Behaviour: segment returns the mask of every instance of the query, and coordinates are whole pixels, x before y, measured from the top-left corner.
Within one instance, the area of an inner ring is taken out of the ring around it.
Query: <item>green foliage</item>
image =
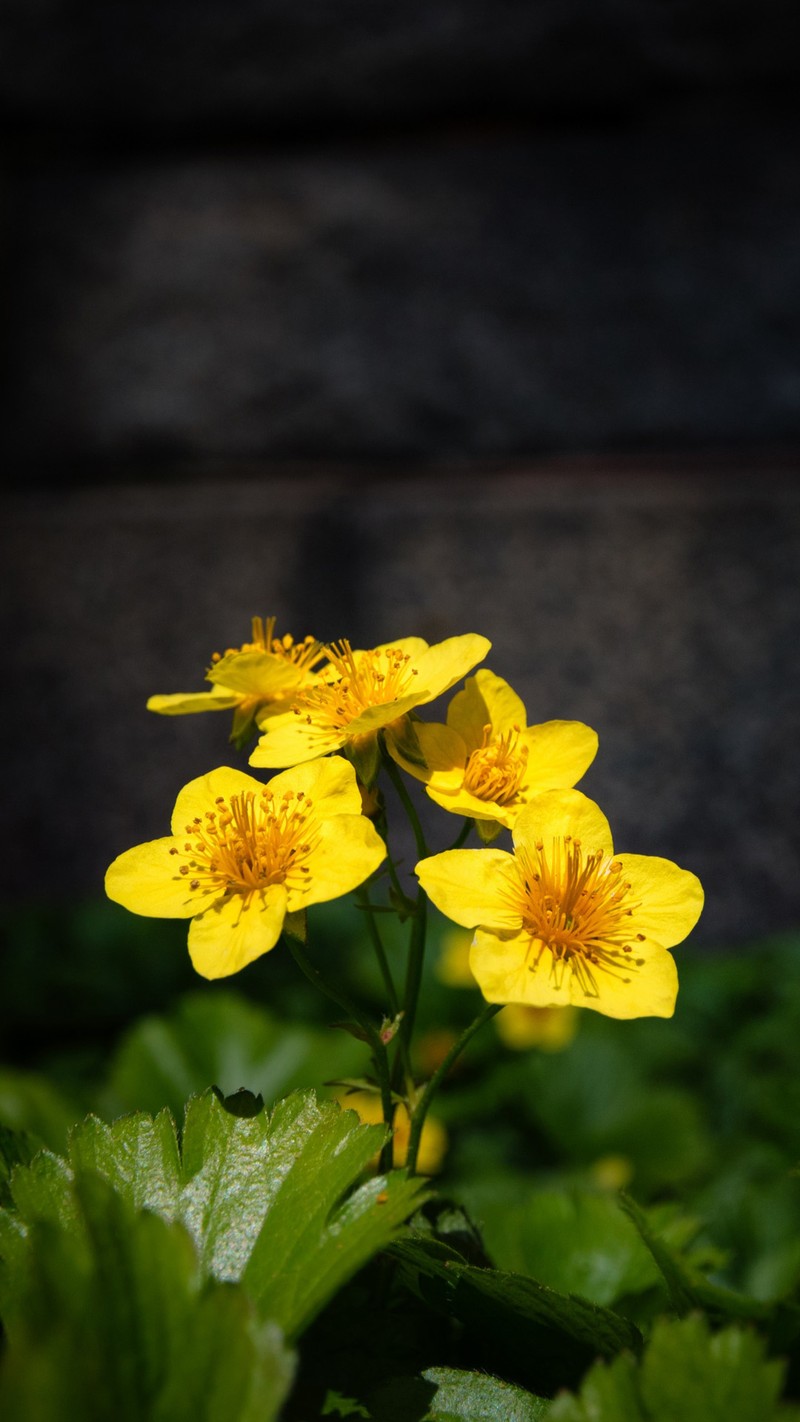
[[[547,1414],[548,1422],[797,1422],[800,1410],[780,1402],[784,1365],[766,1358],[763,1341],[753,1332],[734,1325],[714,1334],[703,1317],[695,1316],[679,1321],[661,1320],[656,1326],[640,1364],[625,1353],[608,1365],[596,1364],[585,1378],[578,1397],[558,1397]]]
[[[104,1422],[111,1416],[130,1422],[266,1422],[276,1418],[293,1376],[293,1359],[276,1324],[262,1321],[243,1288],[206,1280],[187,1230],[152,1213],[139,1211],[99,1175],[80,1171],[69,1181],[64,1170],[56,1187],[69,1197],[49,1202],[44,1189],[36,1212],[29,1192],[25,1221],[4,1219],[3,1315],[9,1339],[0,1373],[0,1416],[44,1422]]]
[[[509,1050],[491,1023],[470,1045],[435,1103],[451,1142],[437,1187],[372,1173],[383,1132],[326,1100],[332,1082],[370,1072],[364,1044],[330,1025],[338,1010],[320,1005],[285,953],[247,970],[233,991],[209,984],[182,995],[175,963],[155,986],[167,928],[122,916],[128,1016],[114,975],[91,964],[114,957],[102,927],[109,917],[84,911],[60,938],[76,947],[75,1010],[81,1045],[57,1037],[58,1015],[73,1021],[67,972],[43,986],[40,1043],[26,1026],[24,1054],[9,1053],[0,1073],[0,1308],[6,1340],[0,1359],[0,1416],[55,1422],[124,1418],[305,1422],[336,1416],[383,1422],[623,1422],[791,1422],[800,1395],[800,943],[792,937],[682,964],[678,1010],[673,1021],[616,1022],[581,1013],[576,1039],[560,1053]],[[363,916],[339,903],[315,915],[313,955],[382,1021],[383,988],[364,942]],[[419,1075],[441,1032],[459,1033],[480,1005],[480,996],[436,981],[436,918],[420,1003]],[[387,917],[386,947],[396,972],[405,950]],[[44,944],[33,936],[32,962],[45,965]],[[33,992],[21,1000],[29,1025],[36,1009]]]
[[[18,1229],[47,1222],[80,1231],[80,1211],[75,1204],[76,1183],[86,1175],[101,1175],[130,1208],[156,1212],[168,1222],[179,1221],[188,1230],[205,1276],[221,1281],[242,1281],[262,1315],[278,1322],[290,1338],[300,1333],[329,1298],[376,1252],[388,1245],[425,1194],[424,1182],[396,1172],[387,1177],[372,1177],[352,1190],[384,1138],[384,1127],[363,1126],[355,1115],[306,1091],[292,1094],[273,1109],[245,1119],[226,1111],[213,1091],[189,1101],[180,1144],[173,1118],[166,1110],[154,1118],[138,1112],[109,1125],[91,1117],[71,1133],[68,1161],[45,1151],[11,1173],[13,1212],[0,1213],[0,1250],[6,1253],[0,1278],[0,1309],[13,1312]]]
[[[214,1083],[227,1095],[243,1087],[273,1102],[296,1088],[318,1086],[323,1079],[354,1074],[363,1065],[363,1051],[345,1033],[306,1025],[302,1022],[289,1024],[248,1003],[239,993],[217,990],[184,996],[170,1014],[146,1017],[137,1021],[125,1036],[113,1058],[102,1103],[105,1115],[139,1109],[155,1113],[166,1105],[178,1119],[186,1100]]]

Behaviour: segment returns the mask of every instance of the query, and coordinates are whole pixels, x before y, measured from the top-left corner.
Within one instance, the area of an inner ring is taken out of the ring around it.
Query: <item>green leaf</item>
[[[50,1080],[40,1072],[0,1069],[0,1119],[4,1126],[18,1132],[27,1132],[54,1150],[63,1150],[69,1129],[85,1108],[79,1107]]]
[[[503,1192],[478,1194],[472,1210],[479,1215],[483,1238],[490,1255],[500,1268],[523,1273],[562,1293],[576,1294],[595,1303],[610,1306],[627,1295],[640,1293],[661,1283],[661,1274],[632,1222],[622,1210],[615,1196],[566,1186],[559,1190],[526,1190],[521,1199],[518,1188],[511,1199]]]
[[[609,1367],[598,1363],[585,1378],[578,1397],[562,1396],[556,1399],[547,1415],[548,1422],[797,1422],[798,1408],[780,1402],[785,1370],[784,1363],[767,1359],[765,1343],[756,1333],[734,1325],[714,1334],[706,1320],[697,1314],[682,1320],[662,1320],[657,1323],[639,1367],[629,1355],[618,1358]]]
[[[89,1170],[102,1176],[131,1208],[152,1210],[168,1221],[179,1220],[189,1230],[205,1275],[221,1281],[243,1281],[263,1316],[278,1320],[288,1337],[298,1335],[336,1291],[376,1253],[396,1239],[405,1221],[427,1196],[427,1184],[400,1171],[360,1181],[386,1136],[384,1126],[364,1126],[354,1112],[318,1100],[313,1091],[297,1092],[255,1116],[234,1115],[212,1089],[188,1103],[180,1146],[173,1118],[164,1110],[155,1119],[139,1112],[109,1125],[92,1116],[72,1131],[68,1163],[46,1151],[12,1172],[11,1191],[18,1219],[0,1211],[0,1243],[13,1252],[16,1227],[48,1222],[81,1230],[74,1203],[73,1177]]]
[[[0,1416],[48,1422],[105,1422],[111,1416],[123,1422],[269,1422],[276,1418],[293,1376],[293,1360],[276,1325],[261,1322],[243,1288],[204,1281],[191,1240],[184,1228],[137,1209],[97,1175],[80,1171],[70,1183],[74,1220],[37,1219],[21,1234],[14,1266],[14,1310],[5,1316],[7,1341],[0,1368]]]
[[[18,1164],[28,1164],[41,1146],[28,1132],[15,1132],[0,1124],[0,1206],[11,1204],[10,1179],[12,1168]]]
[[[467,1332],[476,1362],[490,1371],[500,1371],[542,1395],[549,1395],[559,1387],[576,1383],[596,1356],[609,1357],[626,1348],[638,1352],[643,1344],[640,1332],[633,1324],[610,1310],[548,1288],[525,1276],[464,1264],[454,1251],[439,1242],[419,1238],[394,1245],[392,1252],[400,1260],[405,1283],[431,1306],[458,1319]]]
[[[521,1388],[485,1373],[434,1367],[424,1371],[419,1378],[394,1380],[369,1398],[369,1412],[362,1414],[383,1422],[408,1422],[418,1418],[422,1422],[543,1422],[550,1403]]]
[[[155,1114],[165,1105],[180,1120],[185,1101],[213,1083],[228,1097],[244,1087],[270,1104],[293,1089],[314,1086],[326,1077],[355,1074],[363,1065],[363,1050],[344,1036],[330,1030],[282,1022],[230,991],[209,990],[185,996],[171,1015],[143,1017],[125,1036],[114,1058],[101,1114],[112,1117],[128,1110],[145,1110]]]

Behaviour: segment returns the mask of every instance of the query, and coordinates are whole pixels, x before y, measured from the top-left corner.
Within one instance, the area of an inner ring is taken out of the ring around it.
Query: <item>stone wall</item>
[[[274,614],[293,631],[362,642],[480,630],[494,642],[489,664],[527,697],[531,718],[582,717],[599,730],[602,751],[584,786],[604,803],[624,847],[674,856],[703,876],[709,898],[698,941],[740,940],[797,925],[800,542],[796,451],[800,445],[800,216],[797,9],[789,0],[435,0],[377,7],[360,0],[128,1],[10,0],[0,16],[4,335],[1,430],[6,678],[4,899],[100,894],[106,862],[133,842],[163,833],[176,788],[230,755],[219,718],[159,719],[143,709],[149,693],[200,687],[211,650],[243,639],[252,613]]]

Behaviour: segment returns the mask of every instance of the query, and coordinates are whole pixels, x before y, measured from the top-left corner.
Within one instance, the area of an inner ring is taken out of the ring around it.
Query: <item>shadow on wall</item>
[[[415,634],[432,642],[465,631],[481,632],[493,642],[486,663],[523,695],[530,720],[581,719],[598,730],[601,751],[581,785],[607,812],[620,849],[670,857],[701,876],[708,904],[694,939],[711,944],[794,927],[799,923],[796,810],[800,795],[797,743],[800,528],[800,492],[787,477],[581,474],[540,469],[479,477],[402,475],[366,483],[354,476],[292,478],[266,472],[257,480],[15,497],[9,504],[3,558],[12,592],[3,612],[7,686],[21,688],[6,743],[5,793],[10,833],[3,855],[5,901],[102,895],[103,872],[117,852],[166,832],[176,792],[187,781],[219,764],[247,765],[228,744],[228,714],[166,718],[144,709],[151,693],[201,690],[211,653],[247,639],[252,614],[276,614],[281,630],[368,645]],[[442,829],[437,819],[430,830],[438,847]]]

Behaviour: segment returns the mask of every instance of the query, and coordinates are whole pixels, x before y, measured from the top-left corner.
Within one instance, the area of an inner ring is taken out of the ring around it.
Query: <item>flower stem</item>
[[[429,852],[422,827],[420,821],[397,766],[385,747],[385,742],[381,742],[383,762],[401,801],[412,828],[419,857],[424,858],[428,857]]]
[[[427,896],[420,886],[412,921],[404,993],[403,1016],[400,1026],[400,1034],[406,1056],[410,1059],[412,1039],[422,978],[426,941],[427,915]]]
[[[453,1063],[479,1029],[502,1009],[503,1004],[487,1003],[485,1007],[465,1030],[447,1054],[427,1084],[418,1103],[413,1110],[406,1165],[412,1175],[415,1171],[422,1130],[432,1099]]]
[[[396,1016],[399,1010],[399,999],[386,954],[385,948],[379,932],[373,907],[366,887],[362,886],[356,893],[356,898],[366,913],[369,934],[386,990],[391,1013]]]
[[[471,818],[466,818],[459,833],[448,849],[453,850],[460,848],[465,842],[473,827],[475,821]]]
[[[344,1011],[357,1025],[367,1039],[371,1048],[373,1061],[380,1088],[383,1115],[385,1123],[391,1128],[394,1110],[392,1099],[390,1073],[387,1050],[379,1031],[371,1021],[343,991],[332,986],[312,963],[298,940],[289,935],[283,936],[296,963],[308,980]],[[392,1144],[391,1136],[382,1153],[381,1169],[392,1169]]]

